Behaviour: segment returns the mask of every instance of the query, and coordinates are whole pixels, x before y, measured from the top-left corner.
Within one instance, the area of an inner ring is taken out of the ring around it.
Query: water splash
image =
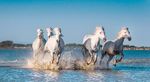
[[[100,66],[99,62],[101,54],[99,53],[97,54],[98,56],[96,64],[94,66],[93,64],[87,65],[86,60],[87,59],[83,56],[83,52],[81,48],[75,48],[67,50],[66,50],[62,53],[58,64],[54,63],[53,65],[52,61],[52,57],[49,52],[44,53],[42,52],[43,53],[38,53],[36,57],[37,58],[32,58],[27,60],[28,64],[29,69],[30,68],[44,69],[48,70],[46,69],[51,70],[58,70],[62,69],[69,70],[89,70],[102,69],[106,68],[106,62],[108,58],[109,57],[105,57],[102,64]]]
[[[35,58],[31,57],[30,59],[27,59],[27,66],[26,67],[30,68],[43,69],[48,70],[46,69],[53,70],[58,70],[59,68],[59,66],[55,64],[52,64],[51,62],[52,58],[50,54],[51,53],[45,52],[47,53],[42,52],[40,53],[38,53]]]

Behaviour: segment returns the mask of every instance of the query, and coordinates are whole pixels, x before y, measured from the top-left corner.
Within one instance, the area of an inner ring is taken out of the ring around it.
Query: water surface
[[[59,71],[41,70],[33,69],[18,67],[25,64],[26,59],[30,58],[32,56],[32,52],[31,50],[23,49],[1,49],[0,52],[0,82],[149,82],[150,80],[150,51],[124,51],[125,55],[125,60],[121,63],[118,64],[117,67],[112,67],[112,69],[110,70],[104,70],[106,69],[100,70],[89,71],[81,70],[63,70]]]

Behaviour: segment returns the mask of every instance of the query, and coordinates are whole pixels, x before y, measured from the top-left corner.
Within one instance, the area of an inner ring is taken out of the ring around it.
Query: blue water
[[[63,70],[59,71],[41,70],[18,67],[25,64],[26,59],[30,58],[32,55],[32,50],[22,49],[0,49],[0,82],[150,82],[150,51],[124,51],[125,55],[125,58],[123,62],[118,64],[117,67],[114,67],[110,70],[97,70],[91,71],[79,70],[73,71],[75,70]]]

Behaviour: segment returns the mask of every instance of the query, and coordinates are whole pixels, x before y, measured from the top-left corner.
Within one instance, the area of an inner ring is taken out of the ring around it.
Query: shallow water
[[[128,82],[149,82],[150,80],[150,51],[124,51],[125,55],[125,60],[121,63],[118,64],[117,67],[112,67],[112,69],[110,70],[96,70],[92,71],[78,70],[67,70],[55,71],[45,70],[41,70],[26,68],[22,67],[25,63],[26,65],[26,59],[30,58],[32,54],[32,51],[30,50],[22,49],[10,50],[12,49],[7,50],[5,49],[1,49],[0,52],[0,82]]]

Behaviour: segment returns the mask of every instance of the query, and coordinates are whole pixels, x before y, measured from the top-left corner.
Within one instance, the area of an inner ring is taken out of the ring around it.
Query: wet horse
[[[106,40],[104,28],[102,27],[96,27],[95,33],[92,35],[86,35],[83,40],[83,46],[85,50],[84,56],[85,56],[87,61],[87,65],[91,64],[95,64],[97,60],[97,54],[96,54],[98,50],[99,45],[100,46],[99,42],[100,44],[100,39],[104,40],[105,41]],[[90,55],[90,60],[89,58]]]
[[[53,29],[51,28],[46,28],[48,39],[52,37],[53,35]],[[44,47],[44,52],[45,54],[48,50],[48,46],[51,45],[47,42],[49,41],[47,41]]]
[[[55,35],[54,35],[49,38],[48,38],[45,49],[46,51],[47,49],[50,54],[52,58],[50,62],[52,65],[52,63],[57,64],[59,63],[59,59],[64,47],[64,42],[62,38],[60,37],[62,36],[61,29],[59,28],[54,28],[53,30]]]
[[[55,29],[54,27],[54,32],[56,37],[58,38],[57,41],[58,46],[56,47],[55,48],[54,56],[53,57],[53,61],[55,61],[58,65],[60,57],[62,53],[64,50],[65,43],[63,39],[62,40],[63,34],[62,36],[61,28],[57,27]]]
[[[102,54],[100,62],[101,65],[102,60],[106,54],[109,56],[107,63],[107,68],[109,68],[109,63],[115,55],[119,55],[117,54],[121,55],[120,59],[116,60],[115,59],[115,64],[114,65],[116,65],[116,63],[121,62],[121,60],[122,60],[124,56],[123,51],[123,43],[125,38],[126,38],[130,41],[131,40],[131,36],[129,31],[127,27],[123,27],[120,32],[119,32],[116,40],[114,41],[107,41],[104,45],[102,50]]]
[[[37,37],[34,41],[32,45],[33,53],[33,58],[36,59],[37,59],[37,58],[40,54],[41,53],[43,52],[46,41],[44,38],[43,34],[43,30],[41,29],[37,29]]]

